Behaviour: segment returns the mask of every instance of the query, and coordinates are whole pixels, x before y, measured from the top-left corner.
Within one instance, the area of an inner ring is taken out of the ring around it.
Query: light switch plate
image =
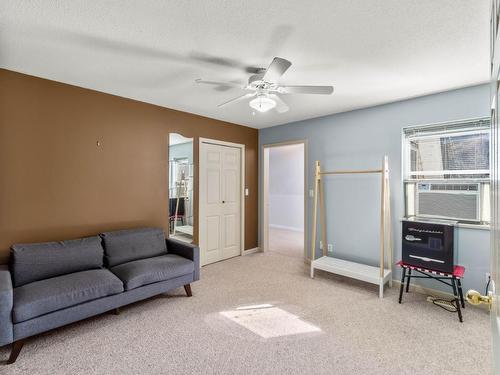
[[[245,196],[249,196],[249,189],[247,188],[245,188]]]

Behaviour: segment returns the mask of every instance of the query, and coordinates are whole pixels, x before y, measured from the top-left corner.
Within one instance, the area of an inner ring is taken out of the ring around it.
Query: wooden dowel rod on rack
[[[311,248],[311,259],[313,262],[316,258],[316,231],[317,221],[318,199],[318,193],[320,170],[320,164],[317,160],[315,164],[314,198],[313,219],[312,225]]]
[[[327,254],[327,249],[328,245],[327,244],[326,221],[326,209],[324,200],[323,185],[323,184],[320,178],[318,182],[319,198],[319,206],[320,220],[322,236],[322,247],[323,253],[322,251],[322,256],[326,256]]]
[[[389,270],[392,271],[393,253],[392,239],[391,210],[391,205],[390,182],[390,177],[389,173],[388,160],[387,156],[383,159],[385,159],[385,169],[387,170],[386,174],[387,186],[386,192],[387,196],[387,200],[386,205],[387,209],[388,241],[388,254]],[[391,282],[392,285],[392,279]]]
[[[380,232],[380,277],[383,278],[384,276],[385,254],[385,239],[386,229],[385,225],[386,217],[386,213],[385,209],[386,205],[386,190],[385,192],[386,185],[386,181],[385,156],[382,161],[382,165],[381,188],[381,199]]]
[[[320,175],[328,175],[347,174],[364,174],[377,173],[381,173],[384,171],[380,169],[375,169],[377,170],[353,170],[337,171],[325,172],[321,172]]]

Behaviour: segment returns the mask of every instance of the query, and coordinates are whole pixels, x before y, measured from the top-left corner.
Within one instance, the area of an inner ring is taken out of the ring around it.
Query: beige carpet
[[[293,231],[274,227],[269,227],[269,247],[270,251],[276,252],[283,255],[296,257],[303,259],[304,257],[304,232]]]
[[[404,305],[397,304],[397,288],[388,291],[383,301],[378,299],[376,286],[330,277],[320,271],[314,281],[307,276],[308,270],[300,259],[269,252],[235,258],[202,268],[202,280],[193,285],[194,297],[186,298],[181,289],[166,297],[159,297],[124,308],[120,316],[104,315],[45,334],[28,341],[16,364],[0,367],[0,374],[296,374],[489,374],[491,360],[490,351],[489,320],[486,312],[468,307],[464,313],[465,322],[461,325],[455,316],[425,301],[425,296],[412,293],[406,295]],[[237,307],[266,304],[262,309],[239,314],[234,312]],[[6,348],[0,350],[0,357],[5,359],[9,353]],[[263,318],[275,320],[279,325],[262,322]]]

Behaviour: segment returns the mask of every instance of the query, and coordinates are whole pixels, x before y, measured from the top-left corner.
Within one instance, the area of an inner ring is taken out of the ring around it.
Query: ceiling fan
[[[275,108],[277,112],[282,113],[289,110],[288,105],[283,101],[279,95],[284,94],[313,94],[328,95],[332,94],[334,90],[333,86],[318,86],[296,85],[281,85],[277,83],[278,79],[288,70],[292,63],[284,58],[275,57],[267,69],[263,68],[258,68],[257,73],[249,77],[248,84],[244,86],[240,84],[232,82],[209,81],[200,79],[195,80],[197,83],[221,86],[226,86],[238,88],[249,91],[248,93],[236,97],[218,105],[218,107],[223,107],[230,104],[253,98],[249,103],[250,107],[260,112],[266,112],[271,109]]]

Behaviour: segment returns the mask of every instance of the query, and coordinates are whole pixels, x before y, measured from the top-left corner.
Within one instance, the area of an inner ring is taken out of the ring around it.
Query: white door
[[[491,79],[490,83],[491,105],[491,122],[490,163],[491,175],[490,179],[491,223],[491,282],[489,288],[488,294],[483,296],[479,292],[471,290],[467,292],[467,299],[470,303],[475,304],[485,303],[490,305],[490,311],[492,342],[493,374],[500,375],[500,133],[500,114],[499,110],[500,90],[500,29],[499,25],[500,17],[500,0],[491,1],[490,39],[491,43]]]
[[[491,281],[490,296],[492,304],[491,311],[491,323],[493,342],[494,374],[500,375],[500,275],[500,254],[499,250],[500,242],[500,166],[499,162],[500,152],[499,114],[500,74],[500,34],[499,30],[500,10],[500,1],[496,0],[491,2],[492,6],[490,27],[491,45],[491,108],[491,168],[491,212],[492,216],[491,231]]]
[[[492,101],[491,126],[491,185],[490,189],[491,203],[491,212],[492,216],[491,221],[491,281],[489,291],[489,295],[483,297],[485,302],[491,302],[491,308],[490,312],[493,344],[493,362],[495,375],[500,375],[500,290],[497,289],[500,285],[500,254],[499,250],[500,242],[500,169],[499,161],[500,151],[500,139],[497,106],[498,102],[498,85],[493,92],[497,92]],[[494,84],[497,85],[496,79]]]
[[[203,142],[200,145],[200,234],[201,264],[205,265],[236,256],[241,255],[241,188],[242,184],[241,171],[241,148],[232,147]]]

